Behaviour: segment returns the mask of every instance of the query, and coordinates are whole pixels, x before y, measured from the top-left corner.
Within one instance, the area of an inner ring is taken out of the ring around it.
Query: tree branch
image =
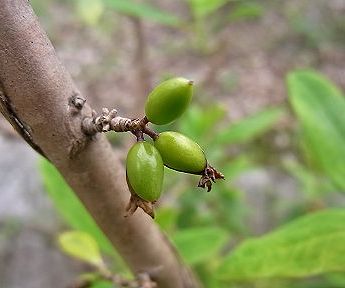
[[[0,0],[0,84],[11,106],[11,111],[2,108],[1,111],[8,119],[14,116],[26,128],[21,132],[29,131],[29,142],[35,143],[39,149],[56,166],[101,228],[128,264],[135,274],[148,272],[159,287],[176,288],[199,287],[198,283],[188,269],[183,265],[173,248],[149,217],[140,211],[128,219],[122,216],[130,195],[126,185],[123,166],[113,153],[110,145],[104,135],[98,134],[90,139],[81,130],[82,120],[86,117],[91,117],[91,108],[80,99],[83,99],[71,78],[59,61],[49,40],[39,24],[27,0]],[[152,271],[160,271],[157,273],[149,273]]]

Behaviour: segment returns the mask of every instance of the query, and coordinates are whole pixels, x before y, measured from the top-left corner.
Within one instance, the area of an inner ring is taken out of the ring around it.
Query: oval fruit
[[[195,174],[201,174],[204,170],[207,164],[207,161],[203,151],[199,145],[195,142],[187,137],[179,133],[170,131],[160,133],[154,144],[161,156],[165,165],[170,168],[178,171],[190,173]]]
[[[187,108],[192,98],[193,82],[184,78],[173,78],[163,82],[159,85],[153,89],[153,90],[149,95],[145,105],[145,114],[149,121],[153,123],[158,125],[162,125],[170,123],[175,120],[182,115]]]
[[[129,151],[127,156],[126,165],[127,179],[129,183],[130,187],[138,196],[147,201],[154,201],[158,199],[161,193],[163,181],[164,173],[164,168],[162,159],[157,149],[151,144],[147,142],[141,141],[133,145]]]

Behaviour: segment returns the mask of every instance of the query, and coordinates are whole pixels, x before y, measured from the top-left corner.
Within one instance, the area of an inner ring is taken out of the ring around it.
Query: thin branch
[[[120,132],[132,132],[139,140],[143,140],[141,138],[143,133],[146,134],[155,140],[159,134],[146,126],[149,122],[147,118],[145,117],[141,119],[137,118],[133,119],[121,117],[117,115],[118,113],[116,109],[110,110],[106,108],[102,108],[102,115],[97,115],[96,111],[92,111],[92,117],[85,117],[82,123],[82,131],[87,135],[92,136],[100,132],[107,132],[111,131]]]

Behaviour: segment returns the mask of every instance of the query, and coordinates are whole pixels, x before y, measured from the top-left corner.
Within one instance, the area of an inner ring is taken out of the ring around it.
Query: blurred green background
[[[155,220],[173,241],[185,260],[194,270],[206,288],[244,287],[263,288],[279,287],[294,288],[345,287],[345,134],[345,100],[343,92],[345,85],[345,1],[339,0],[252,0],[182,0],[178,1],[90,0],[31,0],[32,4],[60,57],[91,105],[99,111],[101,107],[116,108],[121,115],[129,117],[143,116],[145,98],[149,91],[162,80],[174,76],[181,76],[195,80],[196,87],[192,106],[179,120],[168,126],[154,128],[160,131],[176,130],[195,140],[204,148],[210,162],[225,174],[226,181],[216,183],[210,193],[197,188],[198,177],[166,170],[164,193],[157,206]],[[1,178],[0,211],[0,288],[68,287],[81,275],[95,272],[100,265],[107,265],[108,269],[125,277],[131,277],[129,271],[69,188],[51,165],[39,158],[16,136],[2,118],[0,124],[0,174]],[[134,138],[129,135],[108,134],[115,151],[123,161]],[[115,287],[88,274],[94,280],[93,287]]]

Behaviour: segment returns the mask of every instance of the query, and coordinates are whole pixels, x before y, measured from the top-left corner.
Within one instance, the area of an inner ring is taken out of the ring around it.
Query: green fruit
[[[159,153],[155,147],[151,144],[147,142],[140,141],[133,145],[129,151],[127,157],[126,164],[127,180],[130,187],[138,196],[147,201],[153,201],[157,200],[160,196],[162,188],[164,173],[164,168],[162,159]]]
[[[153,89],[153,91],[149,95],[145,107],[145,114],[149,121],[153,123],[158,125],[162,125],[167,124],[175,120],[182,115],[187,108],[192,98],[193,82],[184,78],[174,78],[163,82],[159,85]]]
[[[155,146],[161,155],[164,163],[168,167],[178,171],[185,172],[193,174],[201,174],[204,170],[207,164],[207,160],[206,159],[203,151],[199,145],[187,137],[179,133],[170,131],[168,132],[159,133],[159,137],[155,141]]]

